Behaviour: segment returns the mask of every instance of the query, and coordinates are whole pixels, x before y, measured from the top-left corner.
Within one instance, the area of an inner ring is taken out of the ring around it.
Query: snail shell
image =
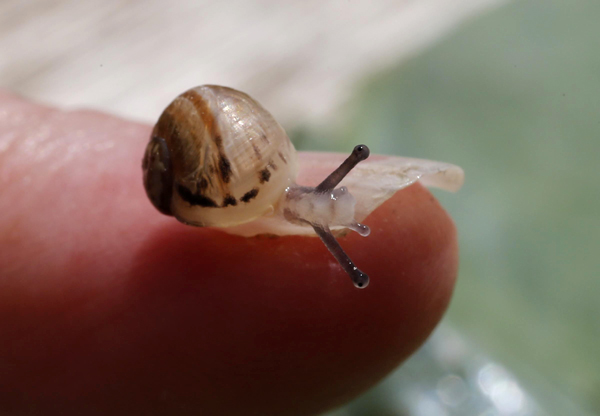
[[[222,227],[227,232],[247,236],[262,234],[287,235],[291,234],[318,235],[359,289],[367,286],[370,278],[355,266],[335,239],[332,231],[350,229],[364,236],[369,234],[369,228],[359,222],[397,191],[419,180],[427,184],[450,190],[457,190],[462,184],[464,175],[459,167],[439,162],[379,156],[366,161],[370,150],[364,145],[357,145],[347,159],[332,163],[331,155],[313,154],[302,156],[300,166],[317,172],[326,169],[328,176],[314,188],[295,184],[299,168],[297,152],[282,127],[260,104],[244,93],[223,86],[205,85],[188,90],[176,98],[163,112],[154,128],[143,159],[144,185],[149,199],[159,211],[189,225]]]
[[[286,188],[293,183],[297,174],[297,158],[295,149],[282,127],[262,106],[246,94],[226,87],[208,85],[191,89],[177,97],[163,112],[153,130],[144,160],[144,182],[149,198],[160,211],[190,225],[227,227],[248,222],[274,211],[274,207]]]

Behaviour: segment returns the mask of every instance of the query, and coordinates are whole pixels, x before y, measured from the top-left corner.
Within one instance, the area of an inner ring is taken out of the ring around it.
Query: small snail
[[[438,162],[380,156],[373,162],[365,161],[370,155],[366,145],[357,145],[349,156],[315,187],[302,186],[295,183],[299,169],[328,166],[331,160],[318,154],[298,157],[296,150],[283,129],[267,110],[245,93],[223,86],[205,85],[188,90],[177,97],[163,112],[154,128],[143,159],[144,186],[151,202],[161,213],[173,216],[183,223],[196,226],[222,227],[227,232],[247,236],[262,234],[286,235],[291,234],[318,235],[358,288],[367,287],[370,278],[355,266],[334,237],[333,231],[351,229],[363,236],[369,235],[369,228],[359,222],[394,193],[420,179],[431,185],[450,190],[457,190],[463,182],[463,171],[455,166]],[[345,186],[337,187],[343,181]]]

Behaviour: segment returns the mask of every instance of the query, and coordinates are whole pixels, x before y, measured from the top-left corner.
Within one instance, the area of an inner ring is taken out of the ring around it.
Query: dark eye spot
[[[353,151],[352,155],[358,159],[359,162],[368,158],[370,154],[370,152],[369,148],[365,145],[357,145],[353,150]]]

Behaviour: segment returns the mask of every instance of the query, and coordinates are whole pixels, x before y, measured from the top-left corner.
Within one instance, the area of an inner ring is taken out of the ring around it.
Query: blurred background
[[[375,152],[447,161],[464,167],[467,177],[465,187],[457,194],[435,193],[457,222],[461,249],[461,269],[455,295],[445,320],[422,349],[378,387],[329,416],[600,415],[600,201],[598,163],[600,148],[600,4],[597,0],[381,0],[362,2],[355,0],[152,1],[1,0],[0,5],[0,86],[39,101],[69,108],[93,108],[152,123],[174,96],[193,86],[205,83],[225,84],[249,93],[281,120],[299,150],[345,150],[362,141]]]

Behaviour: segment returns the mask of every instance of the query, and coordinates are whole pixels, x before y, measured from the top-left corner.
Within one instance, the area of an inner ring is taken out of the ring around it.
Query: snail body
[[[357,145],[348,157],[314,188],[296,184],[299,167],[297,152],[284,130],[268,111],[246,94],[228,87],[205,85],[189,90],[178,96],[163,112],[154,128],[143,159],[144,187],[151,202],[161,213],[173,216],[183,223],[196,226],[222,227],[227,232],[248,236],[264,233],[280,235],[295,234],[318,235],[358,288],[365,288],[369,282],[369,277],[357,268],[335,239],[332,230],[351,229],[363,236],[369,235],[369,228],[360,223],[369,213],[398,190],[422,178],[428,178],[434,186],[455,190],[462,182],[462,170],[451,165],[414,159],[379,160],[374,163],[356,165],[369,157],[369,149],[364,145]],[[349,191],[359,191],[360,198],[355,198]],[[338,187],[343,179],[348,185]]]

